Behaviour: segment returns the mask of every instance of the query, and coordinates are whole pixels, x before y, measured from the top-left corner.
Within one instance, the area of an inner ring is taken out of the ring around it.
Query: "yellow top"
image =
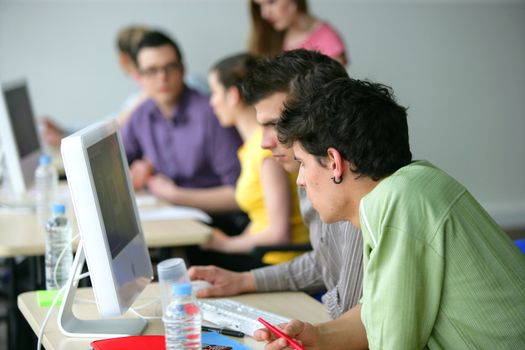
[[[272,156],[271,151],[265,150],[261,148],[262,130],[258,129],[256,133],[242,145],[238,152],[238,155],[241,166],[241,173],[237,181],[235,193],[235,198],[240,208],[247,213],[251,221],[251,234],[258,234],[269,226],[269,221],[268,212],[265,204],[264,193],[261,181],[261,174],[262,164],[264,159]],[[308,230],[303,224],[300,212],[296,184],[295,182],[296,174],[289,174],[290,191],[292,208],[290,222],[292,235],[291,240],[292,243],[303,243],[308,242]],[[269,252],[263,256],[263,262],[269,264],[274,264],[290,260],[301,253],[291,252]]]

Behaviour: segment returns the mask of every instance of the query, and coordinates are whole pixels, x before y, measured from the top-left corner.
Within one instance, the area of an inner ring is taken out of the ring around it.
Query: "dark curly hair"
[[[279,141],[289,145],[297,140],[307,152],[315,156],[322,165],[329,147],[335,148],[342,154],[343,158],[351,163],[351,170],[359,176],[367,176],[376,181],[395,172],[395,171],[411,162],[412,155],[410,150],[406,109],[396,102],[391,88],[380,84],[347,78],[340,78],[321,86],[304,103],[287,104],[277,125]]]
[[[246,78],[242,84],[242,94],[246,102],[253,105],[275,93],[282,92],[289,94],[287,99],[300,100],[307,97],[303,93],[310,93],[319,86],[340,77],[348,77],[346,70],[342,64],[325,55],[315,51],[311,51],[303,49],[298,49],[285,52],[272,59],[266,58],[257,59],[251,67]],[[300,86],[302,90],[296,92],[296,88]],[[300,80],[300,85],[295,81]]]

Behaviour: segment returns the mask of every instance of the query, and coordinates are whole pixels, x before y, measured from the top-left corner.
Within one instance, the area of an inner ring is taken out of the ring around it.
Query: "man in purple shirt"
[[[184,70],[181,53],[175,42],[161,32],[149,32],[139,43],[135,59],[139,70],[140,82],[147,94],[151,97],[136,109],[129,121],[122,129],[122,136],[127,156],[131,166],[131,174],[136,190],[146,186],[151,193],[174,204],[199,208],[213,214],[239,210],[234,198],[234,188],[240,169],[236,153],[242,141],[234,128],[222,129],[213,113],[207,97],[185,86],[183,80]]]

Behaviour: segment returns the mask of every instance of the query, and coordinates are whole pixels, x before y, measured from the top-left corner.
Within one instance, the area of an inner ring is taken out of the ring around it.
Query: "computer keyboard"
[[[276,325],[282,323],[290,322],[290,319],[267,311],[262,310],[228,299],[210,299],[208,300],[199,300],[198,302],[201,309],[204,320],[218,325],[222,327],[240,331],[249,336],[253,336],[254,331],[264,327],[262,324],[257,321],[257,317],[261,317],[270,323]]]

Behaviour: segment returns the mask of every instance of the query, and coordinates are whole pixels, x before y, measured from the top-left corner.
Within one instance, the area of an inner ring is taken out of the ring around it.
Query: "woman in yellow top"
[[[223,59],[212,67],[208,77],[211,93],[210,102],[221,125],[225,127],[235,126],[244,141],[238,152],[241,168],[241,173],[236,185],[235,198],[240,208],[248,214],[251,222],[239,236],[229,236],[219,230],[214,230],[212,238],[204,248],[227,253],[248,253],[256,246],[295,243],[303,243],[308,241],[308,232],[302,221],[299,208],[295,177],[290,175],[273,159],[270,151],[261,148],[262,132],[257,122],[255,109],[245,103],[242,97],[240,86],[255,58],[247,54],[240,54]],[[263,262],[267,264],[278,263],[292,259],[296,254],[288,252],[269,252],[263,258]]]

